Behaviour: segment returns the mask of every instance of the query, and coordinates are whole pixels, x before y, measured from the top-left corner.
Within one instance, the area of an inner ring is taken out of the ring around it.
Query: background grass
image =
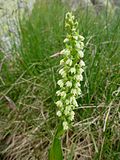
[[[24,160],[31,159],[46,160],[49,146],[52,140],[56,125],[57,125],[56,108],[54,102],[56,99],[55,93],[57,89],[56,83],[59,78],[58,74],[60,57],[52,58],[50,56],[64,48],[63,41],[65,37],[64,19],[65,13],[70,9],[62,5],[58,0],[46,1],[43,2],[37,1],[30,16],[26,18],[26,14],[19,22],[20,28],[19,32],[20,42],[20,47],[13,46],[12,59],[5,57],[3,53],[0,54],[1,63],[0,78],[0,153],[1,159],[10,160]],[[98,15],[88,10],[83,10],[79,9],[74,13],[79,22],[79,33],[85,37],[85,56],[84,60],[86,64],[84,79],[82,83],[82,89],[83,93],[82,98],[78,98],[79,108],[76,112],[75,122],[72,129],[63,137],[63,144],[64,160],[74,160],[80,159],[87,160],[120,160],[120,126],[119,122],[120,114],[120,104],[119,100],[120,96],[120,37],[120,19],[119,14],[111,15],[104,14],[102,13]]]

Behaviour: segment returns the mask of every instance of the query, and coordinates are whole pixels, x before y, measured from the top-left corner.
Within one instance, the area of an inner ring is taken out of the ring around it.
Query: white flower
[[[70,72],[75,74],[76,72],[76,70],[73,66],[70,70]]]
[[[79,88],[77,88],[77,94],[80,95],[81,95],[81,89]]]
[[[59,96],[61,95],[61,91],[58,90],[56,93],[58,97]]]
[[[84,57],[84,54],[82,50],[79,50],[78,53],[81,59],[82,58]]]
[[[84,37],[80,35],[79,34],[79,39],[82,41],[84,41]]]
[[[60,53],[64,55],[70,55],[70,50],[66,49],[63,49]]]
[[[80,61],[80,66],[83,67],[85,66],[85,64],[83,60]]]
[[[64,63],[64,59],[60,60],[60,65],[63,65]]]
[[[69,42],[69,39],[67,38],[65,38],[63,42],[65,43]]]
[[[78,104],[75,98],[73,101],[73,105],[77,107],[78,107]]]
[[[69,115],[72,109],[72,105],[68,105],[70,106],[66,106],[65,111],[64,109],[64,114],[67,115]]]
[[[72,89],[71,92],[74,96],[75,95],[77,94],[77,90],[76,89]]]
[[[82,42],[80,42],[80,48],[83,49],[84,45],[84,43]]]
[[[71,102],[67,99],[65,102],[66,104],[67,105]]]
[[[66,97],[66,92],[64,91],[62,91],[60,95],[64,98]]]
[[[77,81],[83,81],[83,77],[80,73],[80,75],[76,75],[75,78]]]
[[[57,111],[57,113],[56,113],[59,118],[62,114],[61,111]]]
[[[81,49],[80,43],[77,42],[76,44],[76,48],[79,49]]]
[[[76,40],[78,40],[78,36],[74,36],[72,37]]]
[[[73,97],[72,95],[70,98],[70,104],[72,104],[75,99],[74,95]]]
[[[74,119],[75,114],[74,111],[71,111],[70,113],[70,117],[69,117],[72,122]]]
[[[65,49],[63,54],[69,56],[70,55],[70,51],[71,50]]]
[[[81,74],[79,80],[82,81],[83,81],[83,76]]]
[[[72,64],[72,60],[70,59],[69,58],[66,62],[67,65],[71,66]]]
[[[67,81],[66,84],[66,86],[71,88],[72,86],[72,82],[71,81]]]
[[[67,107],[66,105],[66,109],[69,111],[71,111],[72,107],[72,105],[68,105]]]
[[[67,110],[64,111],[65,116],[69,115],[69,111]]]
[[[56,102],[56,104],[58,107],[62,107],[63,105],[62,101],[60,100]]]
[[[60,73],[62,77],[65,77],[66,75],[66,73],[63,68],[59,71],[59,75]]]
[[[70,103],[77,107],[78,107],[78,104],[74,96],[73,95],[70,99]]]
[[[64,130],[68,130],[68,122],[64,121],[63,124],[63,128]]]
[[[56,83],[62,88],[64,85],[63,80],[60,80]]]
[[[75,85],[76,88],[80,87],[80,83],[78,81]]]
[[[66,108],[64,112],[65,115],[69,115],[69,113],[70,111]]]
[[[75,77],[74,78],[78,81],[80,81],[80,75],[75,75]]]
[[[63,68],[60,70],[59,69],[59,74],[63,74],[61,73],[65,72]]]
[[[83,68],[80,67],[78,72],[80,73],[78,74],[82,74],[84,72]]]

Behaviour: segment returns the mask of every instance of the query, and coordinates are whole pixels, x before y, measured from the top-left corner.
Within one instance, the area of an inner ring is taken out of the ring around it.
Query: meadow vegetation
[[[23,19],[19,21],[19,31],[20,45],[18,46],[14,45],[12,51],[11,55],[7,55],[1,52],[0,53],[0,160],[47,160],[49,147],[52,141],[55,130],[58,123],[58,119],[56,115],[56,106],[54,102],[56,101],[56,92],[58,89],[57,82],[59,78],[58,72],[59,68],[59,62],[62,56],[52,57],[50,56],[61,51],[64,47],[63,41],[65,37],[64,18],[66,12],[70,10],[62,4],[59,0],[55,0],[47,1],[42,2],[37,1],[29,18],[25,14]],[[62,142],[64,157],[65,160],[120,160],[120,19],[119,14],[110,15],[102,13],[98,15],[89,11],[89,9],[83,10],[79,8],[74,13],[79,23],[79,33],[85,37],[85,55],[84,59],[86,66],[84,76],[84,80],[82,83],[82,98],[77,99],[79,107],[75,112],[75,122],[73,126],[62,138]]]

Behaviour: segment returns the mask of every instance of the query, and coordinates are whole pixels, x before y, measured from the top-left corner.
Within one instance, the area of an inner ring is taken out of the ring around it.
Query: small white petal
[[[76,75],[75,78],[77,81],[83,81],[83,77],[80,73],[80,75]]]
[[[73,66],[70,70],[70,72],[75,74],[76,72],[76,70]]]
[[[65,38],[63,42],[65,43],[69,42],[69,39],[67,38]]]
[[[71,66],[72,64],[72,60],[70,59],[69,58],[66,62],[67,65]]]
[[[75,98],[73,101],[73,106],[74,104],[77,108],[78,106],[78,104]]]
[[[63,105],[63,104],[60,100],[56,102],[56,104],[58,107],[62,107]]]
[[[60,65],[63,65],[64,64],[64,60],[62,60],[64,59],[60,60]]]
[[[57,91],[56,93],[58,97],[59,96],[61,95],[61,91]]]
[[[83,67],[85,66],[85,64],[83,60],[80,61],[80,66]]]
[[[59,118],[62,114],[61,111],[57,111],[57,113],[56,113]]]
[[[70,103],[70,101],[68,99],[65,101],[66,105],[69,105]]]
[[[65,120],[63,123],[63,128],[64,130],[68,130],[68,124]]]
[[[77,90],[76,89],[72,89],[71,92],[74,96],[77,94]]]
[[[65,77],[66,75],[66,73],[63,68],[59,71],[59,75],[60,73],[62,77]]]
[[[74,119],[75,114],[74,111],[71,111],[70,114],[70,120],[73,121]]]
[[[65,98],[66,96],[66,92],[64,91],[62,92],[61,93],[61,97]]]
[[[70,104],[72,104],[75,99],[75,97],[73,96],[71,97],[70,98]]]
[[[77,88],[77,94],[80,95],[81,95],[81,89],[79,88]]]
[[[73,95],[70,99],[70,103],[77,107],[78,105],[78,104],[74,96]]]
[[[77,49],[81,49],[81,47],[79,43],[76,43],[76,47]]]
[[[79,39],[82,41],[84,41],[85,38],[83,36],[79,35]]]
[[[82,58],[84,57],[84,54],[82,50],[79,50],[78,53],[81,59]]]
[[[74,36],[72,37],[76,40],[78,40],[78,36]]]
[[[67,81],[66,84],[67,87],[72,87],[72,82],[71,81]]]
[[[79,72],[78,70],[79,74],[82,74],[84,71],[84,69],[80,67]]]
[[[67,107],[66,105],[66,109],[69,111],[71,111],[72,107],[72,105],[68,105]]]
[[[80,79],[78,80],[83,81],[83,77],[84,76],[80,75]]]
[[[60,71],[59,69],[59,73],[60,75],[63,71],[64,73],[64,71],[63,67]]]
[[[66,56],[70,55],[70,50],[66,49],[64,51],[64,55],[68,55]]]
[[[64,85],[63,80],[60,80],[56,83],[62,88]]]
[[[82,42],[80,42],[81,49],[82,48],[84,47],[84,43]]]
[[[80,87],[80,83],[78,81],[75,85],[76,88]]]
[[[69,115],[69,110],[65,109],[64,113],[65,115]]]

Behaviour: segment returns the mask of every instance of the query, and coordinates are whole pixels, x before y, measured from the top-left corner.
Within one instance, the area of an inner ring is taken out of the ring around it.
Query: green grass
[[[58,0],[46,1],[36,3],[30,16],[20,21],[20,29],[19,33],[21,45],[18,48],[14,46],[12,56],[14,57],[11,61],[8,57],[4,59],[4,55],[1,53],[0,61],[4,60],[2,66],[0,77],[0,153],[1,159],[16,160],[38,159],[41,160],[47,159],[48,149],[53,137],[53,135],[57,122],[55,113],[56,109],[54,102],[56,99],[55,93],[57,89],[56,81],[59,79],[58,73],[60,57],[52,58],[50,56],[55,53],[60,51],[64,48],[63,41],[65,36],[64,19],[65,14],[69,9],[64,7]],[[82,88],[83,93],[82,98],[78,98],[79,106],[80,108],[76,110],[75,126],[63,137],[63,143],[64,159],[72,160],[74,158],[79,159],[80,155],[83,159],[100,160],[120,160],[120,136],[119,132],[120,128],[119,123],[120,105],[119,101],[120,95],[120,55],[120,19],[119,14],[111,17],[101,14],[97,16],[91,13],[79,9],[74,13],[79,22],[79,33],[85,37],[85,57],[84,59],[86,66]]]

